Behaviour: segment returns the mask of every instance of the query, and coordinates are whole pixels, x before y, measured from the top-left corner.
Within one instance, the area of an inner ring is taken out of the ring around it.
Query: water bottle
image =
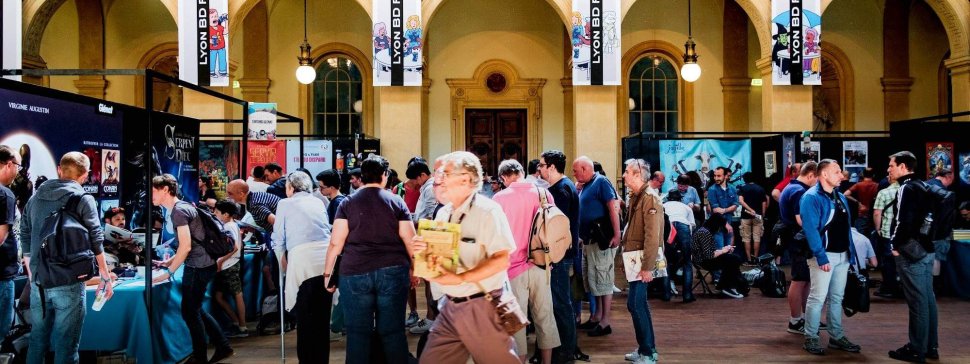
[[[932,228],[933,220],[932,213],[928,213],[924,219],[924,220],[920,229],[920,234],[924,236],[929,236]]]
[[[93,311],[100,311],[103,307],[107,300],[105,297],[105,293],[107,288],[107,284],[112,284],[110,283],[105,283],[104,287],[98,290],[92,308]]]

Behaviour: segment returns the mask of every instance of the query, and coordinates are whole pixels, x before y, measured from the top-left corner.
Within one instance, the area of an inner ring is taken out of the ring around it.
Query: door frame
[[[451,94],[451,146],[453,151],[466,151],[465,109],[527,109],[527,142],[526,159],[538,158],[542,138],[540,125],[541,120],[542,91],[547,79],[537,78],[521,78],[512,65],[504,60],[494,59],[482,63],[475,71],[472,78],[464,79],[446,79]],[[496,73],[505,77],[506,87],[498,92],[493,92],[486,84],[487,78]]]

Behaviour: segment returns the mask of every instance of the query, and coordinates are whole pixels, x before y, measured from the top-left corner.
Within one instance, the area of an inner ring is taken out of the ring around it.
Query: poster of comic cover
[[[423,86],[422,66],[424,47],[423,25],[421,15],[421,0],[373,0],[372,27],[374,82],[374,86]]]
[[[959,176],[961,181],[965,184],[970,184],[970,153],[961,153],[959,157]]]
[[[772,0],[771,9],[771,27],[773,47],[771,51],[772,71],[772,85],[821,85],[821,15],[820,0],[804,0],[800,1],[782,0]]]
[[[201,86],[229,86],[229,72],[228,63],[230,30],[228,6],[228,0],[178,0],[179,24],[178,28],[179,40],[179,79]]]
[[[275,140],[277,132],[277,103],[254,103],[249,103],[248,109],[249,119],[249,140]]]
[[[101,156],[102,160],[101,165],[101,190],[102,198],[118,198],[118,193],[120,182],[120,150],[116,149],[102,149]]]
[[[206,176],[210,177],[212,188],[220,200],[226,198],[225,191],[229,181],[240,178],[240,164],[241,160],[240,147],[240,141],[236,140],[234,141],[201,141],[199,151],[199,170],[200,176]]]
[[[725,167],[731,174],[728,184],[738,187],[744,184],[742,177],[744,173],[752,171],[751,160],[751,140],[689,139],[691,140],[663,140],[659,141],[660,157],[660,169],[667,177],[661,190],[666,191],[676,187],[676,179],[681,175],[691,172],[697,172],[704,186],[713,178],[713,171],[719,167]]]
[[[954,167],[954,146],[952,142],[927,142],[926,146],[927,178],[932,178],[940,171],[944,169],[949,169],[952,171]]]
[[[573,48],[572,57],[574,85],[622,85],[622,80],[620,75],[621,63],[621,41],[620,0],[573,0],[570,35]]]
[[[812,141],[810,142],[802,142],[801,147],[800,159],[803,162],[811,161],[818,162],[820,161],[820,141]]]

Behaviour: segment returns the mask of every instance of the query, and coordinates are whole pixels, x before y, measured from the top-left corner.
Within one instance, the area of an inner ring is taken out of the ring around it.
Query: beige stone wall
[[[939,85],[938,74],[941,63],[949,47],[945,33],[940,21],[928,6],[922,2],[915,2],[911,8],[909,23],[910,73],[914,80],[910,95],[910,118],[939,115]]]
[[[873,1],[834,1],[824,12],[822,30],[822,48],[827,43],[833,44],[845,52],[855,71],[855,130],[884,130],[883,94],[880,79],[883,74],[882,61],[883,57],[882,40],[882,6]]]
[[[763,125],[762,114],[762,100],[763,86],[751,86],[748,100],[749,106],[749,130],[754,131],[767,131]],[[761,79],[762,75],[756,64],[757,60],[761,57],[761,53],[756,32],[752,24],[749,19],[748,26],[748,77],[755,79]]]
[[[78,39],[78,16],[74,0],[67,0],[53,16],[45,31],[40,50],[40,54],[47,64],[47,68],[54,69],[62,68],[69,69],[78,67],[79,44]],[[77,92],[73,82],[76,78],[71,76],[50,76],[50,88],[73,92]]]
[[[427,54],[432,85],[430,90],[428,148],[429,156],[434,157],[451,151],[451,109],[450,92],[445,80],[455,78],[471,78],[475,69],[489,59],[502,59],[512,64],[522,78],[544,78],[547,82],[542,91],[543,96],[541,126],[543,138],[541,149],[563,149],[563,93],[559,81],[563,76],[563,55],[564,27],[553,9],[541,0],[496,0],[492,1],[451,1],[443,5],[428,25],[429,49]],[[492,11],[493,7],[504,11]]]

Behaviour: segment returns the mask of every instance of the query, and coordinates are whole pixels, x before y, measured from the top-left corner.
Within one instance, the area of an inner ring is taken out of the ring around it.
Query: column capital
[[[237,80],[243,97],[246,101],[256,102],[269,102],[269,89],[272,82],[269,78],[245,78]]]
[[[721,84],[723,92],[748,92],[751,87],[751,78],[724,77],[719,80]]]
[[[944,65],[950,70],[952,74],[966,73],[970,73],[970,55],[965,57],[955,58],[951,58],[944,61]]]
[[[772,71],[772,62],[771,57],[765,57],[759,59],[755,61],[755,66],[760,72],[762,76],[770,76]]]
[[[82,76],[73,82],[76,89],[78,89],[79,94],[100,99],[105,99],[105,90],[109,82],[102,76]]]
[[[573,88],[572,77],[564,77],[560,79],[560,84],[563,88],[563,92],[572,91]]]
[[[909,92],[911,88],[914,83],[914,78],[906,77],[898,77],[894,78],[888,77],[884,77],[880,79],[884,92]]]

